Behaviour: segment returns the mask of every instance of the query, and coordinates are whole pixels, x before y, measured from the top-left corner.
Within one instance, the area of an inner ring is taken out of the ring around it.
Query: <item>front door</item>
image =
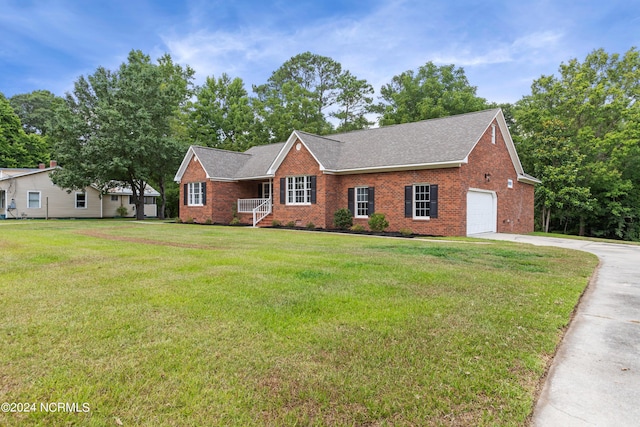
[[[261,197],[264,198],[273,198],[272,183],[269,181],[267,181],[262,183],[262,188]]]

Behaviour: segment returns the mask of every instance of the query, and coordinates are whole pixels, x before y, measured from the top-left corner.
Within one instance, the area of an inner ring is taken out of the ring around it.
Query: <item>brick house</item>
[[[384,213],[389,223],[388,231],[410,230],[414,233],[430,235],[459,236],[491,231],[521,233],[533,232],[534,185],[538,180],[524,173],[501,109],[491,110],[417,122],[325,136],[293,131],[287,142],[254,147],[242,153],[195,146],[190,147],[175,177],[180,186],[180,219],[198,222],[230,223],[235,215],[244,223],[268,227],[274,220],[304,226],[310,223],[322,228],[332,228],[335,210],[348,207],[354,217],[354,224],[366,225],[372,212]]]

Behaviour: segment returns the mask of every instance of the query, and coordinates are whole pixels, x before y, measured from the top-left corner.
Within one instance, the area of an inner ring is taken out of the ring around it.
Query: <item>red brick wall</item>
[[[292,147],[288,154],[278,169],[274,178],[274,205],[273,218],[278,220],[285,224],[291,221],[303,226],[312,223],[317,227],[327,228],[326,215],[326,208],[327,196],[331,200],[331,191],[327,186],[328,175],[324,175],[321,171],[318,163],[309,152],[304,145],[300,143],[300,150],[296,149],[299,143],[298,140]],[[299,176],[302,175],[316,175],[316,203],[309,205],[288,205],[280,203],[280,178],[285,178],[289,176]]]
[[[384,214],[389,224],[387,231],[398,231],[402,229],[408,229],[415,233],[431,235],[463,235],[466,231],[462,222],[462,212],[460,208],[462,193],[459,187],[459,168],[449,168],[412,171],[406,171],[337,176],[336,197],[337,204],[331,210],[331,222],[336,209],[347,208],[348,201],[347,194],[348,188],[360,186],[375,187],[375,212]],[[439,193],[438,204],[438,218],[433,218],[426,220],[415,220],[404,216],[404,187],[418,183],[431,184],[437,184]],[[360,224],[368,229],[368,218],[354,218],[354,224]]]
[[[497,214],[498,220],[497,231],[507,233],[528,233],[534,231],[534,185],[526,184],[517,181],[517,173],[507,149],[504,138],[496,122],[496,144],[491,143],[491,125],[469,156],[469,162],[461,167],[461,176],[463,177],[464,193],[470,188],[477,188],[496,191],[498,210]],[[513,181],[513,188],[509,189],[507,185],[508,178]],[[466,198],[463,202],[463,207],[466,213]],[[484,174],[491,174],[487,181]]]

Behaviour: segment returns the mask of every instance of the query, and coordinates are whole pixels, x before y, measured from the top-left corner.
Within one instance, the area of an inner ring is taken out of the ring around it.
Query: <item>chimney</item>
[[[51,160],[50,163],[50,168],[58,167],[57,166],[57,161],[55,160]]]
[[[45,164],[44,163],[40,163],[38,166],[39,169],[43,169],[45,168]]]

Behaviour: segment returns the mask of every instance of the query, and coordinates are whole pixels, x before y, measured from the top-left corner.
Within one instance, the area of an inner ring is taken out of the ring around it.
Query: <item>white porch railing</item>
[[[272,202],[271,198],[258,198],[254,199],[238,199],[238,204],[237,213],[253,213],[253,225],[254,227],[263,219],[272,212]]]
[[[255,198],[251,199],[238,199],[237,202],[238,202],[237,211],[239,213],[252,213],[255,208],[261,205],[266,201],[271,199],[263,198]]]

